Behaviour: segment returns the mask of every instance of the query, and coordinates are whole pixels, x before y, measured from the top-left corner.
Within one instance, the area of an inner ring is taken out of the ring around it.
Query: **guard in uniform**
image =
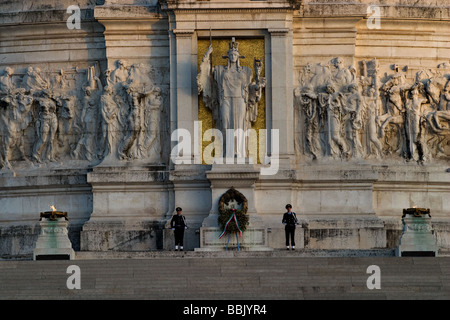
[[[291,204],[287,204],[285,208],[287,209],[287,211],[283,216],[282,222],[285,226],[286,245],[286,249],[289,250],[289,238],[291,241],[291,246],[292,250],[295,250],[295,229],[297,224],[299,224],[295,213],[291,211],[292,207]]]
[[[176,209],[177,214],[172,217],[171,224],[171,228],[174,232],[175,240],[175,250],[179,250],[183,251],[183,243],[184,233],[185,229],[187,229],[186,219],[185,218],[182,214],[182,208],[178,207]]]

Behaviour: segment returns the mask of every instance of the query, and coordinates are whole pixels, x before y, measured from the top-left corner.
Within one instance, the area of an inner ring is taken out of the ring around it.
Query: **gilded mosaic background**
[[[265,55],[264,46],[264,39],[241,39],[236,36],[236,40],[239,44],[239,53],[246,57],[240,60],[241,66],[246,66],[250,68],[254,71],[254,57],[263,61],[263,68],[261,73],[261,77],[265,77],[265,63],[264,59]],[[212,39],[213,52],[212,53],[212,65],[226,65],[227,61],[222,56],[226,55],[229,48],[229,44],[231,38]],[[207,129],[216,128],[216,123],[214,123],[211,110],[206,107],[200,95],[199,100],[198,118],[202,123],[202,138]],[[258,135],[258,145],[259,143],[259,129],[266,129],[265,104],[265,92],[263,88],[262,97],[258,107],[258,117],[256,122],[252,124],[252,129],[255,129]],[[198,70],[203,57],[207,50],[210,44],[210,39],[198,39]],[[202,154],[206,146],[212,143],[210,141],[202,141]],[[250,145],[249,149],[253,150],[254,146]],[[262,162],[258,157],[258,163]],[[262,150],[258,150],[260,155]]]

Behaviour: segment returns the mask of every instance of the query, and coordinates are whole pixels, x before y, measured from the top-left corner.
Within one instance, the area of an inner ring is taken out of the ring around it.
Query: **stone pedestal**
[[[438,252],[438,248],[431,223],[431,216],[428,214],[419,215],[407,214],[402,218],[403,226],[403,230],[399,244],[395,251],[396,256],[437,256]]]
[[[200,230],[200,248],[196,248],[195,251],[221,251],[226,249],[228,243],[228,250],[237,250],[239,245],[239,250],[250,251],[269,251],[274,249],[267,246],[268,241],[267,238],[267,229],[264,227],[250,227],[237,238],[235,234],[233,234],[229,237],[226,235],[219,239],[222,232],[218,227],[202,227]]]
[[[342,164],[317,164],[313,166],[302,166],[300,170],[296,170],[297,183],[296,187],[298,191],[292,199],[293,210],[306,221],[305,247],[313,249],[367,249],[382,248],[386,246],[386,234],[383,221],[376,215],[373,202],[373,192],[374,184],[378,179],[378,172],[369,165],[362,162],[354,162]]]
[[[92,185],[93,201],[93,211],[89,220],[84,225],[80,235],[82,251],[105,251],[109,250],[126,251],[132,251],[153,250],[162,248],[162,239],[163,219],[167,212],[168,196],[167,173],[161,166],[123,166],[107,167],[95,167],[92,173],[88,173],[88,182]]]
[[[350,215],[348,216],[312,217],[308,218],[305,239],[308,248],[313,249],[326,249],[331,250],[354,249],[363,250],[367,249],[384,248],[386,245],[386,234],[383,223],[380,219],[373,215]]]
[[[68,222],[63,218],[57,218],[53,221],[43,217],[40,222],[41,230],[33,254],[33,260],[71,260],[75,259],[75,254],[68,236]]]
[[[192,250],[199,247],[199,230],[205,217],[208,216],[211,206],[211,191],[210,184],[206,177],[206,173],[210,168],[207,166],[192,164],[181,164],[175,166],[173,171],[171,171],[169,179],[172,185],[171,204],[165,219],[163,234],[163,250],[174,250],[174,231],[172,231],[170,225],[172,217],[176,214],[175,207],[182,207],[182,213],[185,217],[188,228],[184,234],[184,250]]]
[[[218,225],[218,219],[219,213],[218,209],[220,197],[229,189],[233,187],[245,196],[248,202],[247,214],[249,217],[249,224],[246,230],[239,239],[239,249],[252,251],[259,250],[273,250],[268,247],[267,233],[267,229],[261,218],[257,213],[255,203],[254,185],[260,174],[253,164],[213,164],[211,170],[206,173],[207,179],[211,182],[212,206],[209,215],[203,221],[200,231],[200,248],[196,248],[197,251],[216,251],[225,250],[228,239],[227,235],[219,239],[220,234],[223,232]],[[237,240],[235,235],[231,235],[227,248],[237,248]]]

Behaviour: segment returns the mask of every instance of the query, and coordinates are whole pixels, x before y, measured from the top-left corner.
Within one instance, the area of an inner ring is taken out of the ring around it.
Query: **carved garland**
[[[220,198],[218,207],[219,211],[218,223],[223,231],[220,237],[224,235],[244,232],[248,226],[249,220],[247,214],[248,206],[248,202],[246,198],[243,194],[236,190],[232,187],[225,193]],[[225,208],[233,199],[240,205],[242,205],[242,209],[230,208]]]

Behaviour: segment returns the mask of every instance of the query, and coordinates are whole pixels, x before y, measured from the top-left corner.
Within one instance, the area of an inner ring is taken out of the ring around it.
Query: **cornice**
[[[369,3],[358,3],[341,1],[337,3],[331,3],[323,1],[309,1],[303,4],[294,13],[294,18],[335,18],[348,16],[352,16],[364,18],[368,18],[374,13],[368,8],[372,5]],[[448,21],[450,18],[450,5],[434,6],[429,6],[418,4],[397,4],[372,4],[378,8],[382,19],[418,20],[441,21]]]
[[[187,11],[192,13],[201,12],[218,12],[216,11],[225,12],[241,12],[250,10],[254,12],[265,12],[275,10],[292,10],[300,7],[301,0],[276,0],[268,1],[230,0],[214,1],[206,0],[200,1],[166,0],[160,0],[159,3],[162,10],[168,10],[180,12]]]
[[[183,8],[181,9],[172,9],[175,13],[184,14],[182,13],[190,14],[194,14],[199,13],[203,14],[208,13],[217,13],[221,14],[234,13],[250,13],[254,14],[263,13],[285,13],[293,11],[288,8],[213,8],[215,9],[207,8],[202,9],[198,8],[194,9],[189,9]]]
[[[195,30],[191,29],[173,29],[172,32],[177,35],[182,36],[184,35],[189,36],[193,34]]]

